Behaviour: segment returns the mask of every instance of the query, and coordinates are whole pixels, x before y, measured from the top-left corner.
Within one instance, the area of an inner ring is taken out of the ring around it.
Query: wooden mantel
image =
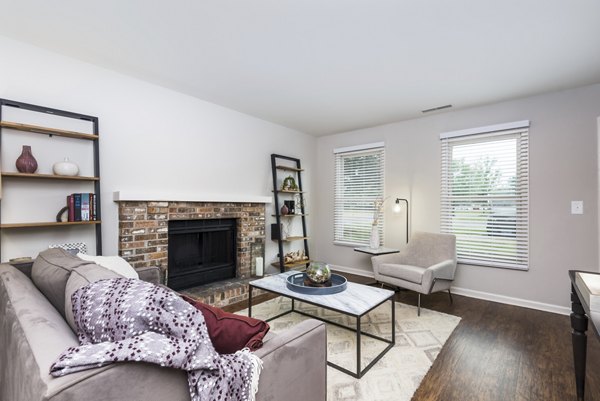
[[[113,199],[115,202],[128,201],[145,201],[198,202],[213,202],[236,203],[263,203],[267,204],[272,202],[272,197],[268,196],[233,194],[220,194],[220,195],[201,193],[183,193],[173,192],[151,191],[113,191]]]

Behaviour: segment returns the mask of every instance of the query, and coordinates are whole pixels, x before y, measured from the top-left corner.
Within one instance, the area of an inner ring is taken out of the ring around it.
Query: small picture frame
[[[288,210],[288,214],[296,214],[295,203],[295,201],[293,200],[285,200],[284,203]]]

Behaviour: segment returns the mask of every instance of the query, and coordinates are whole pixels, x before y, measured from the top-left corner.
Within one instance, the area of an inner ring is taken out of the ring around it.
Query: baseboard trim
[[[569,315],[571,312],[570,308],[562,306],[523,299],[511,297],[485,292],[452,286],[451,290],[453,294],[479,299],[506,304],[538,310],[565,315]]]
[[[365,277],[374,278],[374,273],[371,271],[367,271],[360,269],[349,267],[337,265],[329,264],[330,268],[333,270],[347,273],[361,276]]]
[[[570,308],[562,306],[523,299],[511,297],[485,292],[452,286],[451,290],[453,294],[500,303],[538,310],[564,315],[569,315],[571,312]],[[372,278],[374,278],[374,272],[355,268],[330,264],[330,266],[333,270],[352,274]]]

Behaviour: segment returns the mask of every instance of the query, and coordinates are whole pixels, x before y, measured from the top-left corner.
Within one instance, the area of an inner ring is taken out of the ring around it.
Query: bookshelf
[[[59,230],[65,227],[71,227],[84,226],[94,230],[97,254],[102,255],[101,193],[100,188],[99,145],[99,123],[97,117],[5,99],[0,99],[0,152],[7,130],[13,135],[20,133],[28,134],[33,133],[47,136],[48,140],[53,137],[63,137],[65,141],[92,141],[91,154],[78,154],[79,158],[90,161],[93,166],[93,175],[81,176],[63,176],[41,173],[24,173],[18,172],[14,166],[8,167],[8,163],[4,164],[4,170],[0,174],[0,208],[9,206],[3,192],[11,190],[11,186],[35,191],[36,197],[39,196],[40,204],[44,205],[48,195],[44,192],[48,188],[38,184],[45,183],[46,185],[57,186],[62,190],[61,183],[81,183],[85,186],[90,185],[89,193],[93,193],[96,198],[96,213],[97,219],[92,221],[56,221],[56,210],[52,207],[42,211],[47,218],[40,221],[22,221],[17,217],[11,218],[11,222],[3,222],[0,212],[0,230]],[[37,113],[50,115],[66,121],[70,119],[81,120],[87,123],[91,123],[93,133],[88,133],[9,120],[2,117],[7,114],[7,108],[19,109],[36,115]],[[66,207],[66,197],[71,193],[65,188],[64,198]],[[42,147],[37,153],[49,152],[51,151]],[[56,155],[57,161],[60,155]],[[0,260],[3,258],[0,252]]]

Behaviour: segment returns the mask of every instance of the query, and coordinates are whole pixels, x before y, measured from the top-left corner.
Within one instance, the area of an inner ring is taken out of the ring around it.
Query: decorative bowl
[[[53,170],[54,174],[62,176],[77,176],[79,173],[79,168],[77,164],[70,162],[68,158],[65,158],[64,161],[58,162],[53,165]]]

